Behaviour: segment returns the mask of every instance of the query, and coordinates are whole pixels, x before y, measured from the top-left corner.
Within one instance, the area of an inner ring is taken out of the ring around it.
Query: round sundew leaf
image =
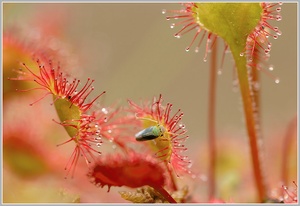
[[[73,125],[76,127],[75,128],[72,126],[64,126],[70,137],[74,137],[78,132],[79,126],[79,122],[76,120],[80,120],[81,116],[81,112],[80,108],[76,105],[72,104],[72,103],[69,99],[63,98],[57,98],[57,96],[55,94],[53,97],[55,102],[54,103],[57,113],[61,122],[64,123],[64,121],[66,121],[65,123],[69,125]]]
[[[246,45],[247,38],[249,34],[253,31],[258,24],[260,20],[263,10],[260,3],[197,3],[193,10],[197,12],[194,16],[198,24],[203,28],[224,39],[224,41],[228,44],[230,48],[232,53],[237,52],[238,55],[243,51]]]
[[[229,47],[233,56],[237,70],[241,93],[244,103],[244,108],[246,115],[253,113],[252,108],[252,104],[250,96],[248,71],[247,70],[247,61],[246,56],[241,54],[246,49],[247,38],[254,30],[259,23],[263,14],[263,9],[261,3],[197,3],[193,10],[195,12],[194,17],[199,25],[203,28],[220,37],[224,40]],[[250,117],[246,117],[249,121],[253,121]]]

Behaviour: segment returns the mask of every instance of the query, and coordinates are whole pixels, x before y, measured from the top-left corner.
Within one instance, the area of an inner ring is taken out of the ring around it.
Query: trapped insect
[[[159,125],[149,127],[139,132],[135,135],[137,141],[145,141],[155,139],[164,135],[164,133],[166,130],[162,125],[158,124]]]

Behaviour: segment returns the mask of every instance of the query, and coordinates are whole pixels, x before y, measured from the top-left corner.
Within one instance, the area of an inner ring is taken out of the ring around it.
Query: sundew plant
[[[2,56],[3,124],[2,140],[3,203],[214,203],[298,203],[297,126],[297,2],[197,2],[171,3],[84,3],[19,3],[3,2]]]

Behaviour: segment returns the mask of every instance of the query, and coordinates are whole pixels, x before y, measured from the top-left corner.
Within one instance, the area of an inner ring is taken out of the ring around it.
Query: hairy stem
[[[252,85],[251,85],[253,89],[252,88],[253,96],[253,100],[255,107],[254,105],[256,119],[256,123],[258,126],[258,128],[262,128],[261,125],[261,118],[260,109],[261,111],[260,104],[260,84],[259,73],[256,66],[252,66],[251,68],[252,78],[252,82],[251,80]],[[254,65],[257,65],[257,59],[254,59]]]
[[[250,145],[252,162],[255,181],[257,191],[258,195],[258,201],[263,202],[267,199],[266,192],[266,186],[262,175],[263,173],[261,167],[261,153],[258,143],[259,139],[257,129],[256,131],[257,126],[257,122],[255,116],[256,114],[253,107],[254,103],[254,99],[252,94],[248,72],[246,65],[246,59],[238,54],[233,54],[236,60],[237,66],[237,70],[240,88],[243,104],[248,135]]]
[[[215,175],[216,165],[216,147],[215,122],[216,100],[216,86],[217,58],[217,40],[216,38],[214,48],[213,46],[212,51],[210,65],[210,75],[209,90],[208,111],[208,127],[209,149],[209,158],[210,156],[209,165],[209,173],[208,171],[209,176],[208,178],[209,192],[208,190],[209,199],[211,199],[215,198],[216,179]]]

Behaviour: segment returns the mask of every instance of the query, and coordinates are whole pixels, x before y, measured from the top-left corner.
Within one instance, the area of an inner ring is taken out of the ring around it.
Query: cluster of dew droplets
[[[189,173],[191,173],[192,172],[188,169],[191,167],[191,162],[187,155],[183,155],[182,153],[186,151],[187,151],[187,149],[183,143],[190,137],[187,135],[186,134],[186,126],[182,123],[181,122],[183,116],[183,112],[179,112],[181,111],[179,108],[178,112],[179,114],[174,116],[174,120],[173,118],[174,123],[174,127],[172,131],[173,132],[176,134],[172,141],[173,143],[173,150],[174,150],[172,154],[175,158],[179,159],[178,166]]]
[[[278,5],[282,5],[282,3],[275,3],[277,4],[269,3],[262,3],[263,11],[262,17],[259,24],[249,36],[248,35],[245,51],[240,53],[240,56],[246,56],[248,66],[256,67],[256,69],[263,72],[272,79],[273,79],[276,84],[280,82],[279,78],[272,75],[270,72],[274,70],[272,65],[267,68],[269,69],[264,69],[268,66],[260,64],[260,62],[267,62],[270,56],[271,46],[272,48],[272,43],[268,40],[271,35],[276,40],[282,33],[277,27],[273,27],[266,21],[271,20],[281,21],[282,17],[279,13],[281,11],[281,7],[273,8]],[[274,32],[276,34],[270,34]]]
[[[114,149],[114,150],[118,147],[116,146],[118,145],[114,144],[118,142],[115,142],[115,138],[112,136],[113,132],[114,132],[112,128],[109,128],[105,131],[107,132],[109,137],[107,137],[109,142],[112,143],[112,149]],[[101,110],[101,111],[105,116],[103,120],[104,123],[107,123],[108,122],[108,118],[107,116],[109,113],[110,112],[108,108],[103,107]]]
[[[263,20],[261,26],[263,27],[264,35],[267,37],[265,38],[269,38],[269,36],[273,36],[273,39],[277,39],[283,33],[277,28],[279,27],[273,27],[265,21],[268,20],[273,20],[280,21],[282,20],[282,16],[280,15],[281,9],[280,5],[282,5],[282,1],[277,4],[268,3],[270,4],[264,4],[264,12],[262,20]],[[265,30],[265,28],[270,30],[276,33],[272,35]],[[268,53],[271,46],[272,45],[268,45],[265,52]],[[274,11],[273,7],[279,5],[279,7],[277,7]]]
[[[101,141],[102,135],[101,134],[101,130],[98,123],[96,123],[94,127],[95,127],[96,131],[95,132],[95,136],[97,137],[94,138],[96,142],[96,146],[99,147],[101,146],[103,142]]]
[[[98,122],[95,121],[95,117],[92,115],[84,115],[82,118],[80,126],[80,130],[79,133],[80,139],[89,151],[89,149],[94,152],[95,152],[100,155],[102,153],[95,149],[91,147],[95,146],[98,148],[102,145],[101,132],[101,128],[98,123]]]
[[[174,13],[174,15],[172,16],[167,16],[166,19],[168,20],[172,19],[177,20],[182,20],[175,23],[171,23],[170,28],[172,29],[176,27],[177,26],[182,26],[181,29],[174,34],[174,37],[179,39],[182,36],[187,33],[191,31],[195,31],[195,33],[192,40],[189,45],[185,48],[185,51],[190,51],[190,49],[195,42],[198,37],[198,35],[200,39],[194,50],[197,54],[199,51],[199,49],[202,42],[206,35],[207,35],[206,43],[206,47],[205,54],[203,60],[205,62],[207,62],[207,54],[210,53],[211,49],[212,48],[217,37],[218,36],[214,36],[214,38],[212,41],[212,33],[208,32],[200,27],[200,26],[195,19],[194,15],[195,11],[193,11],[193,7],[198,7],[193,3],[185,3],[183,4],[184,8],[179,10],[168,10],[164,9],[162,10],[162,14],[170,13]],[[200,32],[201,33],[203,34],[199,36]]]
[[[100,122],[98,121],[97,120],[94,126],[95,131],[94,132],[96,144],[97,147],[100,147],[101,146],[103,142],[102,140],[101,127],[100,128],[99,124],[104,123],[108,122],[107,121],[107,117],[105,116],[103,117],[102,117]],[[104,115],[107,115],[108,114],[108,110],[104,107],[100,110]]]

